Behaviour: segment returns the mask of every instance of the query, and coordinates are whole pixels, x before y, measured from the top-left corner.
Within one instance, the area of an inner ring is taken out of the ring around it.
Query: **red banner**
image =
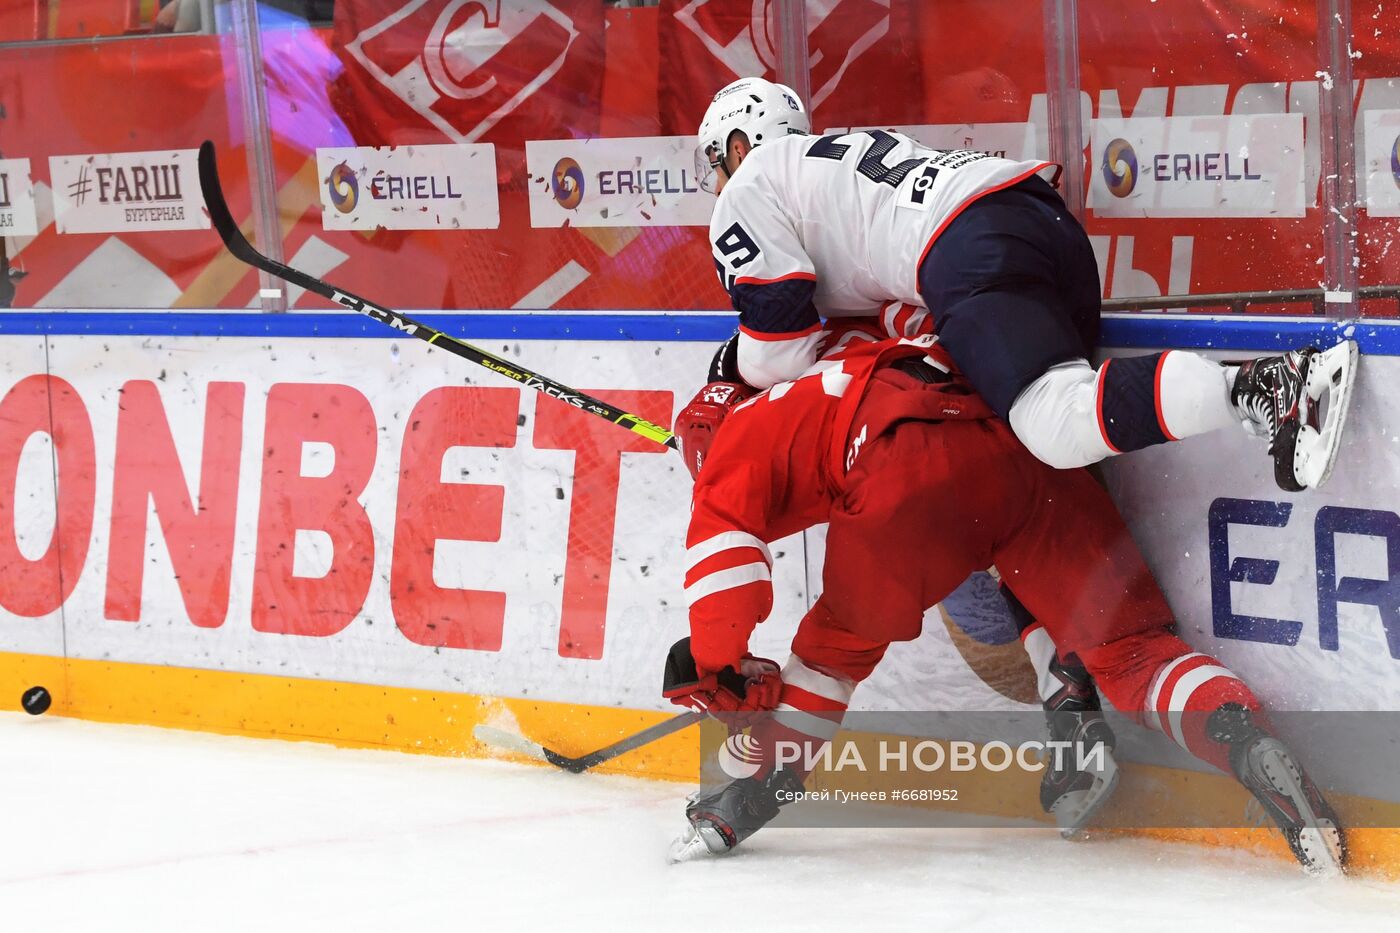
[[[811,4],[807,8],[811,96],[808,106],[827,125],[865,123],[873,101],[901,116],[881,118],[909,123],[922,121],[921,67],[917,46],[916,2],[912,0],[839,0],[832,4]],[[777,81],[777,4],[772,0],[662,0],[661,60],[667,64],[659,76],[662,133],[693,134],[711,97],[719,88],[740,77],[759,75]]]
[[[508,308],[538,293],[540,305],[563,309],[702,309],[723,307],[703,227],[532,228],[526,140],[691,134],[714,90],[742,74],[776,75],[778,41],[773,0],[664,0],[660,8],[614,8],[584,0],[340,0],[333,31],[265,18],[262,42],[282,251],[337,284],[403,308]],[[51,209],[71,193],[53,189],[48,157],[193,148],[206,138],[219,144],[223,178],[239,221],[251,222],[238,54],[231,36],[184,35],[89,44],[0,48],[1,157],[28,160],[39,211],[38,236],[8,236],[7,259],[21,273],[14,306],[245,307],[257,304],[258,279],[221,250],[211,231],[58,234]],[[1080,64],[1086,118],[1303,114],[1308,206],[1303,217],[1089,217],[1108,296],[1309,287],[1321,280],[1320,136],[1317,22],[1310,7],[1280,19],[1275,3],[1199,1],[1140,5],[1130,15],[1113,4],[1090,4],[1080,11]],[[825,0],[807,4],[813,126],[1035,123],[1043,139],[1046,122],[1044,24],[1040,0]],[[327,230],[314,160],[316,148],[471,141],[495,145],[500,227],[483,230]],[[1353,7],[1359,177],[1367,171],[1362,148],[1366,111],[1400,109],[1400,50],[1381,3],[1370,0]],[[1367,214],[1364,200],[1355,225],[1362,282],[1394,282],[1400,219]],[[293,293],[293,307],[325,307],[317,297]],[[1086,150],[1088,171],[1097,171],[1097,154]]]
[[[595,135],[598,129],[604,57],[602,5],[590,0],[408,0],[359,0],[337,3],[333,45],[340,50],[346,67],[333,92],[341,113],[360,145],[395,145],[416,142],[497,142],[518,148],[523,140]]]

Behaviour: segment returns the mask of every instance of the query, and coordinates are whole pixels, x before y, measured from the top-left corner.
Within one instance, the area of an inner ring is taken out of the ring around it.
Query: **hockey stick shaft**
[[[678,715],[593,752],[579,757],[569,757],[510,732],[479,724],[472,732],[476,738],[484,743],[539,759],[572,773],[580,773],[683,729],[703,719],[704,713],[690,712]]]
[[[219,179],[214,144],[206,140],[199,148],[199,173],[204,199],[214,227],[228,250],[241,261],[426,342],[590,414],[603,418],[659,444],[674,449],[678,447],[674,434],[661,426],[450,336],[417,320],[334,287],[320,279],[263,255],[250,244],[239,228],[228,207]]]

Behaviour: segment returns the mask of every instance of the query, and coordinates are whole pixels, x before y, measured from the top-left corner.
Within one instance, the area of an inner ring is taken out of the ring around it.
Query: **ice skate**
[[[683,862],[706,856],[727,854],[777,816],[782,803],[777,796],[782,791],[800,791],[803,784],[793,771],[779,769],[771,772],[766,779],[748,778],[739,779],[716,789],[699,791],[690,798],[685,812],[691,826],[672,843],[668,855],[670,862]]]
[[[1051,663],[1051,673],[1065,686],[1043,702],[1051,741],[1072,743],[1058,755],[1053,751],[1048,755],[1040,792],[1043,810],[1054,816],[1062,836],[1067,839],[1082,838],[1084,828],[1092,817],[1108,800],[1116,786],[1119,776],[1113,753],[1116,738],[1100,710],[1099,697],[1087,672],[1082,667],[1064,665],[1057,659]],[[1098,744],[1103,746],[1101,753],[1089,754]]]
[[[1294,491],[1319,487],[1327,480],[1334,465],[1349,406],[1357,362],[1357,343],[1346,341],[1324,352],[1314,347],[1241,362],[1230,396],[1248,431],[1270,440],[1269,451],[1274,460],[1276,482],[1283,490]]]
[[[1332,808],[1283,743],[1254,725],[1250,712],[1236,704],[1226,704],[1210,715],[1206,728],[1208,736],[1230,746],[1230,761],[1235,775],[1255,797],[1279,826],[1294,855],[1308,873],[1320,876],[1334,876],[1345,872],[1348,856],[1345,832]]]

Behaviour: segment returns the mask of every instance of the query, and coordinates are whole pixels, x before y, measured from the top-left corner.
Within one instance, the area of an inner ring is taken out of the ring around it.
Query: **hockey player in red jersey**
[[[1349,340],[1325,352],[1310,348],[1225,366],[1185,350],[1113,359],[1095,369],[1087,360],[1098,339],[1101,290],[1095,258],[1083,229],[1041,173],[1056,168],[1048,162],[997,159],[978,152],[932,150],[901,134],[877,130],[813,138],[803,104],[788,87],[746,77],[718,91],[700,124],[695,164],[703,187],[719,194],[710,228],[715,265],[739,315],[739,331],[717,354],[709,379],[764,388],[794,378],[813,362],[822,318],[870,315],[888,299],[928,308],[942,343],[971,383],[1032,453],[1052,467],[1079,468],[1113,455],[1237,424],[1269,440],[1276,482],[1287,491],[1315,487],[1326,480],[1337,455],[1356,364],[1356,344]]]
[[[780,737],[820,744],[833,736],[856,687],[874,670],[891,642],[918,637],[924,611],[947,596],[969,573],[995,564],[1009,589],[1065,653],[1077,656],[1115,708],[1162,732],[1200,759],[1237,776],[1278,822],[1296,857],[1310,871],[1337,872],[1346,864],[1345,838],[1334,813],[1282,743],[1270,734],[1256,697],[1232,672],[1171,634],[1172,615],[1110,499],[1084,469],[1054,470],[1031,455],[984,401],[955,376],[941,348],[927,337],[912,340],[848,341],[793,380],[754,395],[736,384],[708,384],[676,420],[687,465],[696,476],[687,542],[685,587],[692,635],[676,645],[667,661],[665,694],[679,704],[710,711],[777,711],[754,728],[766,750]],[[749,635],[773,607],[768,543],[822,522],[829,522],[822,594],[799,626],[784,667],[748,654]],[[803,775],[768,762],[758,774],[694,798],[686,811],[692,828],[672,852],[677,857],[730,850],[778,814],[779,792],[800,787]]]

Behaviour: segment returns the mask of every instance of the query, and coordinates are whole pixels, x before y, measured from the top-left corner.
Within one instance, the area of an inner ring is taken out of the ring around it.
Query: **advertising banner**
[[[318,148],[316,152],[323,225],[327,230],[495,229],[500,221],[494,144],[426,145],[385,148],[366,147]]]
[[[37,232],[37,218],[29,159],[0,159],[0,236],[34,236]]]
[[[1322,489],[1295,494],[1281,491],[1272,480],[1272,463],[1262,443],[1233,428],[1111,459],[1104,467],[1109,489],[1170,602],[1183,638],[1243,676],[1272,710],[1400,710],[1400,502],[1395,495],[1400,425],[1392,399],[1400,359],[1363,355],[1342,448],[1334,473]]]
[[[1376,217],[1400,217],[1400,110],[1387,110],[1371,110],[1364,113],[1364,147],[1358,154],[1358,173],[1364,177],[1365,208],[1370,215]]]
[[[1087,206],[1097,215],[1105,217],[1302,217],[1309,202],[1304,184],[1303,116],[1297,113],[1248,116],[1181,116],[1158,119],[1100,119],[1093,121],[1091,136],[1091,174]]]
[[[393,339],[296,339],[54,336],[5,338],[0,393],[0,650],[642,709],[666,709],[657,687],[667,648],[689,630],[682,584],[690,479],[678,455],[608,423],[423,347]],[[1325,490],[1295,496],[1277,491],[1264,445],[1234,429],[1134,453],[1107,463],[1108,485],[1168,598],[1183,638],[1239,673],[1273,710],[1400,709],[1400,611],[1393,597],[1400,571],[1400,515],[1386,482],[1400,421],[1382,402],[1400,367],[1392,357],[1366,357],[1342,459]],[[853,698],[853,710],[1038,710],[1032,671],[994,576],[978,573],[926,615],[922,637],[895,645]],[[701,343],[523,341],[495,351],[665,425],[688,397],[713,348]],[[797,623],[821,590],[821,527],[772,544],[775,609],[750,644],[757,656],[786,659]]]
[[[677,453],[433,350],[393,339],[260,339],[256,338],[0,337],[0,429],[0,528],[13,521],[13,537],[0,532],[0,650],[643,709],[667,709],[657,686],[669,645],[689,632],[682,582],[691,479]],[[1036,709],[1033,674],[992,576],[979,574],[927,616],[925,638],[892,646],[883,665],[856,695],[856,708]],[[665,425],[688,399],[714,348],[704,343],[527,341],[492,350]],[[820,592],[824,533],[822,527],[772,544],[775,607],[750,646],[760,656],[786,659],[797,624]]]
[[[904,134],[931,148],[941,150],[974,150],[995,157],[1019,161],[1045,157],[1049,146],[1037,136],[1038,127],[1032,123],[985,123],[981,124],[925,124],[890,126],[829,127],[825,132],[829,134],[842,134],[867,130],[881,129]]]
[[[577,226],[581,227],[708,226],[715,196],[700,189],[694,174],[694,136],[667,137],[601,138],[582,140],[529,140],[526,144],[528,166],[531,226],[540,227]]]
[[[53,338],[47,373],[42,338],[7,338],[0,374],[0,488],[0,517],[15,530],[0,535],[0,649],[98,659],[645,708],[663,706],[657,687],[666,649],[687,630],[680,575],[690,478],[677,455],[663,447],[411,340],[234,339]],[[540,344],[501,353],[665,425],[681,400],[664,374],[687,383],[712,352],[702,345]],[[799,546],[778,564],[785,616],[795,621],[805,609]]]
[[[459,0],[357,0],[336,5],[334,47],[346,63],[335,93],[344,105],[341,109],[359,141],[387,144],[400,142],[401,130],[427,125],[452,142],[504,141],[588,119],[596,126],[603,53],[603,5],[574,0],[500,0],[489,9]]]
[[[205,210],[198,178],[196,148],[170,151],[132,152],[55,156],[48,158],[54,198],[54,215],[59,234],[210,229],[210,220]]]
[[[527,166],[526,140],[688,137],[717,87],[742,74],[777,76],[777,7],[743,0],[670,0],[645,12],[566,0],[512,0],[490,16],[455,0],[346,0],[335,5],[335,28],[273,29],[264,35],[275,198],[284,220],[283,256],[303,256],[341,287],[406,308],[456,308],[719,309],[729,305],[715,277],[702,217],[665,218],[668,208],[644,195],[617,208],[625,220],[586,217],[600,186],[586,179],[580,208],[563,209],[553,197],[553,162]],[[1268,4],[1145,4],[1130,25],[1109,9],[1084,9],[1080,18],[1081,111],[1092,207],[1086,217],[1106,297],[1316,287],[1319,283],[1321,145],[1316,23],[1311,10],[1258,30],[1240,28]],[[100,239],[59,235],[96,228],[71,213],[79,196],[100,207],[96,177],[81,184],[77,170],[49,177],[47,160],[75,153],[178,150],[206,137],[217,142],[229,200],[242,225],[253,220],[245,151],[236,127],[238,64],[217,36],[179,35],[153,43],[138,40],[0,48],[0,80],[8,80],[5,155],[29,157],[37,210],[36,232],[12,236],[6,255],[27,273],[12,299],[15,306],[246,307],[258,301],[260,281],[250,270],[233,276],[216,236],[184,236],[156,222],[166,204],[121,204]],[[1012,152],[1031,124],[1040,156],[1048,126],[1043,23],[1039,5],[841,1],[808,9],[813,126],[903,128],[933,146]],[[493,143],[500,223],[490,228],[368,230],[339,225],[316,148]],[[1359,29],[1355,37],[1357,191],[1367,209],[1355,237],[1364,285],[1391,281],[1397,209],[1386,113],[1400,108],[1394,36]],[[621,164],[608,189],[668,192],[665,178],[625,178]],[[1090,141],[1095,119],[1149,127],[1148,135],[1112,135]],[[1117,138],[1132,146],[1134,190],[1126,190],[1128,155],[1120,146],[1104,179],[1104,149]],[[1302,196],[1286,171],[1258,197],[1270,171],[1302,158]],[[1248,173],[1237,135],[1270,122],[1280,131],[1249,140]],[[327,307],[315,294],[292,292],[296,309]],[[394,294],[383,294],[383,260],[394,256]],[[1204,134],[1172,128],[1199,120],[1217,120]],[[569,198],[568,164],[560,170],[560,196]]]

